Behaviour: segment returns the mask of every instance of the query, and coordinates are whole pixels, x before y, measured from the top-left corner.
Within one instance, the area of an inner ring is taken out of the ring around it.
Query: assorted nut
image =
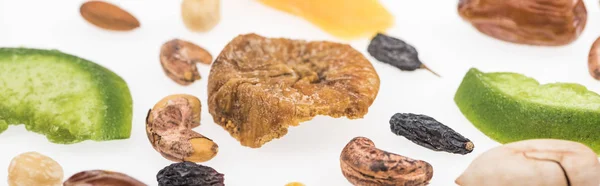
[[[600,165],[596,154],[588,147],[580,143],[561,140],[537,139],[511,143],[498,147],[492,149],[482,154],[473,161],[461,176],[456,179],[457,184],[463,186],[480,186],[531,185],[576,186],[593,186],[600,185]]]
[[[197,68],[196,63],[211,64],[212,60],[212,55],[207,51],[201,47],[193,43],[178,39],[173,39],[163,44],[160,53],[160,63],[166,75],[180,85],[188,85],[201,78]]]
[[[90,170],[88,171],[83,171],[75,174],[68,179],[64,182],[63,186],[147,186],[147,185],[129,176],[122,173],[100,170]]]
[[[181,13],[183,21],[186,27],[190,30],[196,32],[206,32],[210,30],[218,24],[220,20],[220,0],[183,0],[181,7]]]
[[[55,161],[49,157],[36,152],[27,152],[17,156],[13,158],[8,169],[8,186],[58,186],[62,185],[63,174],[63,170],[61,166]]]
[[[105,29],[117,31],[128,31],[140,27],[140,22],[131,14],[115,5],[106,2],[100,1],[89,1],[81,5],[80,9],[80,13],[83,18],[90,23],[98,27]]]
[[[180,94],[165,97],[161,100],[149,111],[146,121],[146,133],[153,147],[164,157],[169,160],[179,162],[183,161],[204,162],[209,160],[216,156],[218,149],[218,145],[208,138],[192,130],[200,125],[201,103],[198,98],[190,95]]]
[[[416,186],[427,185],[433,175],[433,167],[427,162],[413,159],[381,150],[376,148],[374,143],[370,139],[363,137],[356,137],[349,142],[342,151],[340,158],[340,162],[343,175],[353,184],[359,186]]]
[[[470,23],[481,32],[495,38],[510,42],[522,44],[554,46],[565,45],[570,43],[577,39],[586,26],[587,16],[587,11],[585,6],[583,0],[459,0],[458,11],[461,17]]]
[[[180,163],[175,163],[168,166],[159,171],[156,176],[159,186],[224,186],[224,175],[218,172],[214,169],[210,167],[201,165],[191,162],[178,162]]]
[[[588,58],[588,66],[590,75],[597,80],[600,80],[600,36],[593,44],[590,50]]]

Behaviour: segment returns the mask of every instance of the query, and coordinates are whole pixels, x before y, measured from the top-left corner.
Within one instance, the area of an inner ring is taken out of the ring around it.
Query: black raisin
[[[409,71],[413,71],[417,69],[425,69],[433,73],[438,76],[438,74],[432,71],[428,68],[420,61],[418,52],[414,47],[399,39],[379,33],[371,40],[367,50],[369,54],[379,61],[392,65],[402,70]]]
[[[408,113],[396,113],[390,120],[391,130],[395,135],[403,136],[414,143],[435,151],[444,151],[457,154],[461,154],[463,155],[472,152],[474,145],[471,141],[443,124],[428,116]]]
[[[158,185],[161,186],[224,186],[224,175],[209,167],[201,165],[191,162],[181,162],[177,163],[174,163],[164,168],[158,172],[157,177]]]

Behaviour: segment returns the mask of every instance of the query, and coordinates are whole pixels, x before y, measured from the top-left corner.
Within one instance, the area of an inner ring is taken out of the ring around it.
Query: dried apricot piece
[[[286,134],[289,126],[296,126],[301,122],[309,120],[318,115],[326,115],[334,117],[340,117],[345,116],[352,119],[360,118],[365,115],[378,93],[380,81],[378,75],[371,64],[364,56],[349,45],[323,41],[313,42],[280,38],[267,38],[254,34],[246,34],[234,38],[222,51],[213,64],[209,77],[208,88],[209,111],[212,115],[214,120],[245,146],[257,148],[270,141]]]
[[[338,0],[259,0],[264,4],[271,7],[303,18],[311,22],[327,32],[335,36],[346,39],[352,39],[360,37],[374,35],[376,32],[385,30],[393,25],[394,19],[392,14],[386,10],[384,6],[380,4],[378,0],[362,0],[358,1]]]

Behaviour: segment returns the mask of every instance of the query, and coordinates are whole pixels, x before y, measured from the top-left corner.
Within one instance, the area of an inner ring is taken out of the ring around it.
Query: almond
[[[121,31],[127,31],[132,30],[140,26],[140,22],[132,15],[126,11],[112,4],[100,1],[90,1],[83,4],[80,8],[80,13],[85,20],[94,25],[101,28],[110,30]]]

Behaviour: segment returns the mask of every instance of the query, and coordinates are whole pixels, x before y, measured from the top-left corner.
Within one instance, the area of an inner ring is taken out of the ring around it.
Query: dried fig
[[[213,64],[208,81],[208,91],[209,111],[212,115],[214,120],[245,146],[257,148],[270,141],[286,134],[288,126],[297,126],[301,122],[309,120],[318,115],[328,115],[334,117],[360,118],[367,113],[379,90],[379,77],[370,62],[359,52],[348,45],[330,42],[310,42],[279,38],[267,38],[254,34],[246,34],[234,38],[222,51]]]
[[[461,17],[469,22],[477,29],[481,32],[495,38],[506,41],[520,44],[537,45],[556,46],[569,44],[579,37],[586,25],[587,17],[587,10],[582,0],[459,0],[458,11]]]
[[[208,138],[192,130],[194,128],[200,125],[201,104],[199,99],[190,95],[179,94],[165,97],[154,106],[149,112],[146,120],[146,129],[147,135],[153,147],[164,157],[172,161],[180,162],[184,161],[199,162],[204,162],[213,158],[218,153],[218,145]]]
[[[212,61],[212,57],[210,53],[201,47],[190,42],[178,39],[173,39],[162,45],[160,55],[160,62],[166,75],[176,82],[182,85],[188,85],[201,78],[197,68],[196,63],[210,64]]]
[[[75,174],[63,183],[63,186],[147,186],[147,185],[127,175],[121,173],[101,170],[91,170],[87,171],[83,171]]]
[[[374,143],[366,137],[356,137],[349,142],[343,150],[340,157],[341,168],[344,175],[352,184],[359,186],[416,186],[427,185],[433,176],[433,168],[429,163],[420,160],[416,160],[396,154],[390,153],[376,148]]]
[[[80,13],[83,18],[90,23],[101,28],[110,30],[121,31],[128,31],[140,27],[140,22],[131,14],[115,5],[106,2],[100,1],[89,1],[81,5],[80,9]]]

